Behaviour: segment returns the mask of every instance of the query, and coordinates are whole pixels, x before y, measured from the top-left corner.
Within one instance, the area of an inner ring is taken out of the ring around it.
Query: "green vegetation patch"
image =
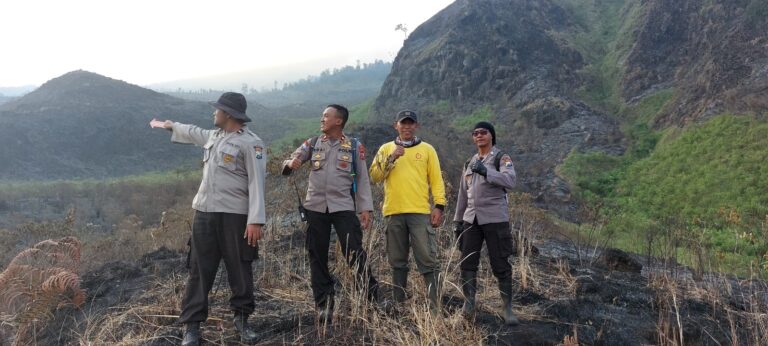
[[[570,154],[559,168],[560,173],[575,187],[578,195],[589,202],[597,202],[599,198],[612,197],[617,185],[624,177],[628,168],[634,163],[651,155],[654,151],[661,138],[661,134],[651,128],[648,124],[648,120],[654,118],[663,108],[674,95],[674,89],[660,91],[642,100],[635,105],[626,107],[624,112],[628,119],[634,119],[633,123],[624,126],[623,130],[629,143],[627,150],[623,156],[615,156],[600,152],[594,152],[582,153],[575,151]]]
[[[623,75],[623,61],[628,54],[634,41],[634,29],[644,14],[644,6],[642,2],[621,0],[607,0],[603,1],[589,0],[559,0],[559,3],[571,13],[575,19],[576,25],[573,30],[553,34],[562,38],[585,58],[586,67],[580,72],[587,82],[577,93],[583,100],[592,106],[613,114],[619,113],[624,103],[621,98],[619,85]]]
[[[576,190],[580,197],[588,202],[593,201],[597,198],[602,198],[610,196],[624,172],[625,165],[623,157],[611,155],[600,152],[594,152],[584,153],[572,152],[566,159],[559,171],[566,177],[570,184],[576,187]]]
[[[495,113],[490,105],[486,105],[479,108],[474,111],[469,115],[462,117],[458,117],[450,124],[453,128],[459,131],[471,131],[473,126],[480,121],[487,121],[492,122],[496,118]]]
[[[768,213],[768,175],[764,174],[768,166],[768,124],[746,116],[720,116],[685,132],[678,138],[660,145],[648,158],[641,160],[629,167],[626,176],[617,186],[617,197],[624,199],[635,199],[642,208],[638,211],[650,217],[667,218],[713,220],[720,209],[724,208],[736,210],[742,215],[744,224],[759,225]]]
[[[572,153],[560,168],[560,172],[570,181],[579,195],[588,203],[602,205],[607,221],[605,236],[613,237],[613,245],[627,250],[665,257],[673,257],[682,262],[704,270],[721,270],[749,276],[754,270],[765,275],[768,271],[768,174],[768,123],[749,116],[723,115],[688,129],[675,137],[661,141],[660,134],[640,125],[629,130],[633,145],[622,158],[601,153]]]

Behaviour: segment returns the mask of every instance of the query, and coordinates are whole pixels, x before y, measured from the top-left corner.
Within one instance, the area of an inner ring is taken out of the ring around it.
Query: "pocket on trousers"
[[[241,239],[243,240],[239,242],[240,246],[240,257],[241,261],[246,262],[250,262],[258,259],[258,243],[256,247],[248,245],[246,239]]]
[[[437,230],[429,225],[427,225],[428,245],[430,251],[433,257],[436,258],[437,254]]]
[[[509,228],[500,230],[498,235],[499,239],[499,247],[502,257],[506,258],[512,255],[516,252],[515,246],[515,242],[513,240],[513,236]]]

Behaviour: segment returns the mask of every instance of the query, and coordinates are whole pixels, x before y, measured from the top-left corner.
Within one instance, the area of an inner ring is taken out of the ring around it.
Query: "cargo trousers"
[[[437,258],[437,238],[435,229],[430,226],[430,214],[394,214],[386,217],[386,234],[388,262],[394,271],[408,271],[409,255],[410,250],[413,249],[414,258],[417,265],[417,270],[422,274],[427,274],[439,271],[439,264]]]
[[[478,269],[483,242],[485,242],[488,252],[490,265],[494,276],[500,279],[505,279],[511,275],[511,265],[507,259],[513,254],[514,248],[511,230],[509,222],[493,223],[478,225],[476,218],[472,224],[464,222],[463,227],[464,230],[460,236],[459,243],[461,247],[463,260],[460,265],[462,271],[467,271],[476,272]]]
[[[195,211],[191,242],[189,276],[182,304],[182,309],[179,320],[180,323],[200,322],[206,321],[208,314],[208,295],[212,288],[219,268],[219,263],[223,258],[227,274],[231,295],[229,301],[232,313],[248,316],[255,310],[252,262],[258,257],[258,249],[247,244],[247,240],[243,237],[247,223],[247,215],[213,212],[205,212]]]
[[[319,307],[324,307],[335,294],[334,284],[335,280],[328,267],[328,257],[332,225],[336,231],[341,249],[348,263],[356,272],[356,279],[355,286],[366,291],[370,300],[376,300],[378,292],[378,283],[372,274],[367,262],[367,255],[362,245],[363,236],[360,221],[354,211],[341,211],[333,213],[321,213],[307,210],[308,224],[306,243],[310,265],[311,283],[315,304]]]

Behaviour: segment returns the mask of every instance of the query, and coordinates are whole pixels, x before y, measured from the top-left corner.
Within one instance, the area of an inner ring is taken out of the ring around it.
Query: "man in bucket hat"
[[[182,345],[200,345],[200,322],[207,320],[208,306],[208,295],[213,285],[220,262],[223,257],[231,290],[230,307],[234,314],[234,323],[242,342],[251,343],[256,341],[257,335],[246,321],[255,308],[253,289],[252,263],[258,256],[257,240],[261,239],[265,216],[264,190],[265,186],[266,158],[263,141],[246,127],[245,123],[252,120],[246,115],[247,102],[242,94],[226,91],[216,102],[212,102],[215,130],[202,129],[196,126],[152,119],[151,126],[172,131],[171,142],[197,145],[204,148],[202,181],[193,203],[195,214],[191,238],[190,271],[179,320],[185,327]]]

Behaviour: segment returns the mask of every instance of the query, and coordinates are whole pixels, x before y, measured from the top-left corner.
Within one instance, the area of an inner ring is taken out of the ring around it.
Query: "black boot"
[[[408,274],[408,270],[402,270],[394,269],[393,272],[393,300],[398,303],[403,302],[407,299],[406,291]]]
[[[428,290],[427,295],[429,300],[429,304],[430,312],[433,316],[437,316],[440,312],[441,306],[440,298],[439,273],[440,272],[436,271],[435,272],[424,274],[425,285]]]
[[[191,322],[185,324],[185,329],[181,346],[196,346],[200,345],[200,340],[201,336],[200,331],[200,322]]]
[[[367,286],[367,300],[375,305],[377,304],[382,300],[381,297],[379,289],[379,284],[373,279],[369,279],[369,282]]]
[[[506,325],[511,326],[519,325],[519,321],[514,314],[512,307],[512,281],[511,277],[499,279],[499,288],[501,296],[503,303],[502,309],[504,320]]]
[[[241,342],[247,344],[252,344],[256,342],[258,337],[257,333],[249,326],[248,321],[248,316],[243,314],[235,314],[234,320],[234,324],[236,329],[239,333]]]
[[[462,310],[465,317],[470,319],[474,318],[476,310],[475,297],[477,289],[477,271],[462,271],[461,274],[462,291],[465,297],[464,305]]]
[[[317,316],[318,322],[322,325],[331,326],[332,322],[334,306],[334,297],[331,295],[325,297],[324,301],[320,302],[316,307],[317,311]]]

